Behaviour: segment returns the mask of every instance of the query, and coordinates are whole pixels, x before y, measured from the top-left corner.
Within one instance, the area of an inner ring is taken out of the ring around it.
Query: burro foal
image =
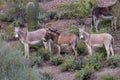
[[[107,60],[109,58],[110,54],[111,51],[113,57],[114,55],[114,53],[112,45],[113,38],[110,34],[106,33],[94,34],[90,34],[84,31],[84,29],[79,29],[80,40],[81,39],[83,39],[85,43],[87,46],[89,54],[92,55],[92,48],[95,47],[102,47],[104,45],[107,52]]]
[[[20,28],[18,25],[14,25],[15,27],[15,37],[20,39],[20,40],[24,46],[25,52],[25,58],[29,58],[29,44],[33,44],[32,45],[39,43],[43,41],[45,48],[49,49],[48,48],[48,46],[46,41],[44,37],[45,37],[46,34],[48,29],[46,28],[39,29],[35,31],[30,32],[26,31],[24,31],[21,29]],[[51,51],[50,48],[49,51]]]
[[[78,37],[78,36],[72,33],[58,33],[58,31],[52,30],[49,29],[48,33],[49,39],[51,39],[56,45],[58,49],[58,54],[60,55],[61,48],[59,47],[66,45],[70,46],[73,50],[75,54],[76,58],[78,53],[77,52],[76,45],[77,47]]]

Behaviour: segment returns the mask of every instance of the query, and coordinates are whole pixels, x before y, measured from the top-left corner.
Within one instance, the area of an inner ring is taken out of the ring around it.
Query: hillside
[[[26,59],[22,62],[26,62],[22,65],[26,65],[32,70],[39,74],[35,75],[37,74],[32,75],[30,74],[28,75],[33,77],[32,78],[28,80],[99,80],[101,76],[103,76],[107,74],[112,74],[113,79],[116,75],[119,79],[118,80],[120,79],[120,26],[117,21],[117,31],[111,30],[111,26],[110,21],[104,21],[100,23],[99,28],[100,32],[98,33],[106,32],[110,33],[113,36],[114,40],[113,44],[113,48],[115,52],[115,58],[114,56],[110,57],[111,58],[107,60],[106,57],[107,57],[106,50],[102,48],[96,52],[91,56],[88,55],[88,51],[86,45],[82,42],[84,41],[80,40],[80,43],[77,44],[78,56],[79,57],[75,57],[73,51],[72,53],[72,49],[67,48],[67,46],[61,48],[61,56],[58,56],[57,51],[57,49],[53,41],[52,44],[52,52],[50,52],[44,48],[43,44],[34,45],[30,45],[29,47],[30,51],[30,59]],[[44,13],[39,13],[42,14],[42,19],[40,15],[39,26],[38,28],[49,28],[53,30],[57,30],[60,33],[68,33],[70,28],[72,29],[71,26],[75,25],[77,28],[81,26],[81,24],[86,22],[91,23],[92,21],[91,15],[88,11],[89,14],[84,17],[76,17],[77,14],[71,15],[73,13],[68,14],[70,12],[68,11],[67,16],[62,14],[63,13],[65,13],[61,11],[64,10],[64,8],[62,8],[62,10],[55,8],[57,5],[57,7],[66,6],[65,4],[67,4],[75,2],[77,0],[39,0],[39,5],[43,5],[42,6]],[[21,20],[17,20],[16,18],[12,20],[14,21],[0,21],[0,33],[2,33],[4,39],[3,40],[8,42],[8,46],[11,48],[20,49],[23,57],[24,51],[23,44],[17,39],[13,36],[15,35],[14,28],[14,22],[19,23]],[[28,18],[25,18],[25,22],[24,20],[23,23],[22,29],[26,30],[30,28],[29,27],[28,24],[33,23],[31,22],[28,23]],[[8,9],[6,5],[0,5],[0,11],[4,10],[5,11],[7,12],[7,8]],[[91,31],[89,23],[86,28],[86,30],[90,33],[96,33],[98,32]],[[15,55],[14,57],[9,56],[6,56],[9,58],[10,57],[10,59],[14,59]],[[35,77],[39,75],[40,78],[42,74],[42,78],[40,79]],[[90,9],[85,7],[86,11]],[[15,63],[18,59],[15,58]],[[112,77],[108,75],[107,77],[109,78],[109,77],[111,78]],[[89,20],[83,20],[87,18]],[[118,16],[118,21],[120,20]],[[67,8],[69,7],[65,8],[65,9],[69,9]],[[62,16],[62,18],[61,19],[61,14]],[[70,8],[72,7],[70,6],[69,6]],[[1,15],[0,18],[2,18]],[[80,3],[83,4],[85,3]],[[52,19],[51,17],[52,14]],[[57,14],[57,19],[56,17]],[[73,30],[74,32],[74,27]],[[1,40],[1,35],[0,38]],[[28,71],[27,74],[29,73]],[[50,15],[49,13],[50,11]],[[44,14],[45,12],[45,16]],[[41,19],[41,23],[40,21]]]

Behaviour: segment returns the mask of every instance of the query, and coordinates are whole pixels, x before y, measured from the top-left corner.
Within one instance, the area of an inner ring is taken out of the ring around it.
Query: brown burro
[[[78,54],[77,51],[76,46],[77,48],[78,39],[79,37],[73,33],[60,33],[56,30],[49,29],[48,32],[49,39],[51,39],[56,45],[58,49],[58,53],[60,56],[60,52],[61,48],[60,49],[61,46],[66,45],[70,46],[73,50],[75,54],[76,58]],[[47,38],[48,38],[48,37],[47,36]]]

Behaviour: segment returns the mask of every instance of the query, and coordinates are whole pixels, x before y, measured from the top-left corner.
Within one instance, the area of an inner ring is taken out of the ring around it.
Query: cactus
[[[44,18],[43,9],[41,5],[40,3],[39,5],[39,0],[34,0],[34,2],[36,9],[37,22],[37,26],[40,26],[40,20]]]
[[[27,20],[28,26],[28,30],[31,31],[36,30],[38,27],[38,15],[39,9],[38,12],[34,2],[28,2],[27,6],[26,6]]]

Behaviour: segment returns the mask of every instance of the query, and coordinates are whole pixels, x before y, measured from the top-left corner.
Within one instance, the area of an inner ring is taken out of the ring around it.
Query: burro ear
[[[82,30],[85,30],[85,25],[83,25],[82,28]]]

